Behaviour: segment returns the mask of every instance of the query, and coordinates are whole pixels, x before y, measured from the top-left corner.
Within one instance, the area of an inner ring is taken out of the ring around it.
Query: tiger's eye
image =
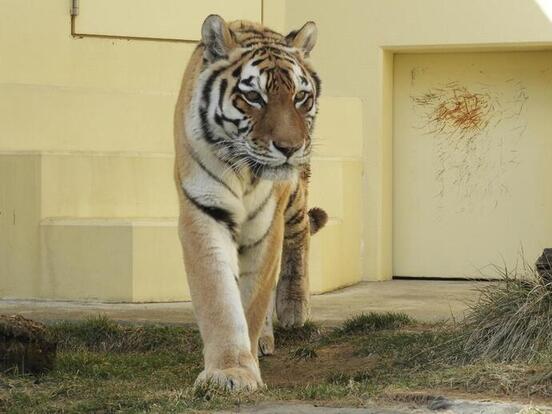
[[[256,103],[260,104],[264,103],[264,101],[262,97],[258,92],[254,91],[249,91],[245,93],[244,94],[244,98],[245,96],[246,100],[252,103]]]
[[[307,92],[305,91],[299,91],[295,96],[295,102],[297,103],[301,102],[306,98],[307,94]]]

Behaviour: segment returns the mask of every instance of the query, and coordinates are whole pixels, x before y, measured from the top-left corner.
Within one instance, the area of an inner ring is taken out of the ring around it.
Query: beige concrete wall
[[[183,13],[182,1],[168,0],[157,2],[123,0],[116,2],[81,1],[80,15],[74,19],[74,30],[79,33],[92,33],[96,36],[71,36],[70,0],[3,0],[0,5],[0,179],[0,297],[25,298],[127,300],[138,301],[190,299],[174,224],[178,208],[172,177],[173,149],[172,126],[173,109],[183,69],[196,44],[188,37],[197,38],[197,13],[204,14],[207,6],[229,18],[262,16],[263,22],[277,30],[285,29],[285,0],[241,0],[231,2],[216,0],[186,2],[189,13]],[[316,134],[317,146],[313,163],[311,204],[325,207],[332,219],[328,228],[314,243],[311,263],[313,292],[320,292],[357,282],[361,275],[359,234],[362,131],[362,109],[360,100],[353,97],[323,97]],[[345,130],[338,124],[341,119],[347,122]],[[18,218],[12,225],[12,214]]]
[[[185,299],[187,292],[172,275],[183,274],[182,264],[173,257],[178,248],[168,232],[177,210],[171,179],[172,136],[172,111],[183,68],[195,45],[185,32],[175,34],[181,41],[165,41],[159,19],[144,19],[148,7],[155,7],[155,2],[142,2],[142,25],[126,27],[133,39],[109,37],[122,35],[104,26],[95,37],[71,37],[70,0],[3,0],[0,5],[0,169],[0,226],[0,295],[4,297],[102,297],[102,292],[86,294],[81,287],[94,283],[99,252],[92,243],[76,243],[108,236],[107,245],[126,244],[120,261],[104,268],[103,278],[113,274],[115,268],[128,269],[130,276],[121,276],[125,286],[111,289],[105,284],[103,297],[134,300],[171,300],[175,298],[159,287],[153,268]],[[546,48],[552,43],[552,25],[534,0],[469,0],[458,3],[439,0],[263,0],[262,20],[277,30],[292,30],[313,19],[319,26],[319,40],[312,57],[323,80],[323,96],[316,133],[317,146],[313,162],[311,202],[327,209],[331,218],[328,228],[314,240],[311,261],[313,292],[319,292],[353,283],[361,278],[380,281],[392,275],[392,95],[394,54],[405,51]],[[173,258],[162,264],[141,254],[150,240],[163,240]],[[124,17],[135,11],[127,0],[113,4],[109,14]],[[170,27],[187,16],[169,12]],[[232,14],[252,0],[233,2]],[[188,3],[195,13],[205,5],[195,0]],[[25,220],[10,224],[12,214]],[[51,290],[53,277],[61,289]],[[229,3],[212,0],[224,9]],[[173,0],[162,0],[164,5],[178,4]],[[75,28],[85,30],[76,17]],[[77,258],[88,265],[76,267]],[[66,220],[81,223],[71,227]]]
[[[40,176],[41,161],[39,154],[30,154],[26,157],[22,157],[16,154],[0,154],[0,297],[11,296],[16,291],[18,296],[29,297],[34,297],[38,294],[41,268],[40,261]]]
[[[324,96],[354,97],[361,100],[363,119],[363,143],[362,158],[364,166],[362,239],[363,243],[363,277],[368,280],[383,280],[392,277],[392,101],[393,55],[400,52],[525,49],[548,48],[552,47],[552,23],[534,0],[470,0],[459,2],[436,0],[286,0],[286,25],[289,29],[308,18],[317,22],[319,30],[319,43],[313,54],[313,60],[324,82]]]

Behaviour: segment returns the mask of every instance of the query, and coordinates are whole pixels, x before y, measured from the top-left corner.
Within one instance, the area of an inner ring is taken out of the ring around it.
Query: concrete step
[[[133,302],[150,302],[190,300],[180,243],[177,236],[177,218],[48,218],[41,221],[42,261],[42,270],[39,284],[41,297],[69,300],[95,300]],[[347,243],[344,236],[346,232],[344,223],[340,220],[331,219],[326,228],[313,238],[310,253],[311,293],[320,293],[355,283],[360,273],[359,260],[350,260],[352,243]]]
[[[44,297],[74,300],[95,300],[133,302],[179,301],[190,299],[177,231],[177,218],[48,218],[41,222],[42,248],[42,287],[41,292]]]

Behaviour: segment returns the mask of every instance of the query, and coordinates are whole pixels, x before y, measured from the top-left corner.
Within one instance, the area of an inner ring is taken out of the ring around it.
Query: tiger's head
[[[311,152],[311,135],[317,110],[317,100],[320,93],[320,80],[306,60],[315,44],[317,35],[316,25],[309,21],[299,30],[284,36],[256,23],[240,21],[226,23],[220,16],[211,15],[203,22],[201,47],[203,52],[203,61],[195,98],[200,134],[212,147],[216,155],[235,169],[248,168],[258,177],[269,179],[287,179],[303,165],[308,163]]]

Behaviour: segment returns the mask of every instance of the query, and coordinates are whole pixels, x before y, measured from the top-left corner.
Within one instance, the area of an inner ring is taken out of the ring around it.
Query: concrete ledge
[[[101,299],[107,301],[139,302],[148,301],[181,301],[190,299],[176,228],[176,218],[160,219],[50,218],[42,221],[41,228],[43,248],[42,253],[43,272],[41,280],[41,296],[46,298],[81,300]]]
[[[49,218],[41,221],[42,247],[42,276],[40,280],[40,297],[44,298],[68,300],[92,300],[140,302],[157,302],[190,300],[180,245],[177,235],[177,218]],[[310,257],[311,293],[322,293],[359,282],[360,277],[360,249],[345,231],[347,224],[338,219],[330,219],[326,228],[312,239]]]

